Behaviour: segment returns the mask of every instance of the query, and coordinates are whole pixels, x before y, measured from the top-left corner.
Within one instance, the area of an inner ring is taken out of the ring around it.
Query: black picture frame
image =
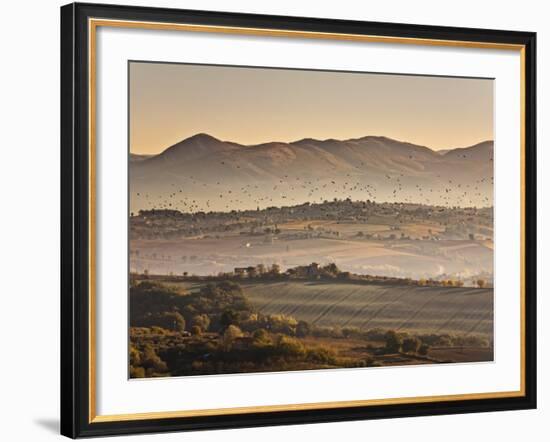
[[[157,8],[74,3],[61,7],[61,434],[72,438],[109,435],[260,426],[449,414],[536,408],[536,33],[523,32],[323,19]],[[524,52],[524,242],[524,392],[522,396],[346,407],[190,417],[173,417],[97,422],[90,418],[90,318],[89,289],[90,247],[88,233],[90,222],[89,203],[90,199],[88,142],[89,134],[88,64],[89,60],[89,18],[94,18],[169,23],[180,23],[262,29],[273,29],[325,33],[385,36],[407,38],[521,45]]]

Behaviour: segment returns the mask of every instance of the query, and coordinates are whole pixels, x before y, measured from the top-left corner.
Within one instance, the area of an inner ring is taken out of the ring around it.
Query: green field
[[[306,321],[317,326],[357,327],[361,329],[379,328],[414,333],[426,333],[464,335],[480,335],[492,341],[493,327],[493,289],[378,285],[374,284],[364,285],[343,282],[289,281],[273,282],[269,281],[247,282],[240,282],[246,295],[262,314],[282,314]],[[191,290],[199,285],[184,283]]]

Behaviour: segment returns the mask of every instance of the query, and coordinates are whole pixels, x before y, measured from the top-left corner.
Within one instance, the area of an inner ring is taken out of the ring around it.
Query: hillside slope
[[[337,198],[347,198],[363,200],[414,202],[433,204],[466,206],[470,205],[487,206],[492,204],[493,142],[487,141],[467,148],[450,150],[443,155],[426,147],[382,137],[372,136],[346,140],[323,140],[305,139],[290,143],[276,142],[247,146],[219,140],[207,134],[198,134],[173,145],[158,155],[138,161],[130,161],[131,211],[146,208],[177,208],[184,211],[245,209],[293,204]]]
[[[493,289],[428,287],[379,285],[359,285],[346,283],[308,282],[297,281],[250,284],[243,284],[244,291],[259,311],[265,314],[283,314],[307,321],[319,326],[357,327],[361,329],[381,328],[414,333],[425,333],[467,335],[477,335],[491,338],[493,330]]]

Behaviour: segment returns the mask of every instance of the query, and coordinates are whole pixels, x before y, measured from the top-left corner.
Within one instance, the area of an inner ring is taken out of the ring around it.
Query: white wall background
[[[59,6],[64,3],[57,0],[27,1],[3,3],[0,45],[2,55],[0,73],[0,265],[2,280],[0,294],[0,410],[0,439],[5,440],[46,441],[58,438],[59,380],[59,124]],[[544,191],[550,184],[550,178],[543,176],[544,164],[550,164],[548,151],[543,148],[549,142],[545,126],[550,98],[547,85],[550,63],[547,57],[550,47],[550,15],[544,2],[531,0],[509,2],[504,0],[445,2],[434,0],[388,0],[384,2],[279,0],[268,2],[249,0],[147,0],[141,1],[119,0],[125,4],[380,21],[534,31],[538,31],[538,111],[539,227],[550,220],[550,210],[543,200]],[[547,234],[540,228],[539,235],[539,410],[327,424],[128,437],[123,440],[188,441],[258,441],[302,440],[331,441],[339,439],[447,441],[482,440],[516,441],[530,436],[534,440],[544,440],[550,433],[550,390],[547,375],[550,354],[546,340],[550,335],[550,322],[542,318],[550,303],[545,295],[549,283],[543,280],[543,268],[550,246]]]

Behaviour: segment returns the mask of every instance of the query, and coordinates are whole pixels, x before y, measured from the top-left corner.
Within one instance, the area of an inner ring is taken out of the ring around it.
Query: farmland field
[[[493,322],[493,288],[428,287],[367,284],[356,284],[344,282],[305,281],[259,282],[244,282],[240,285],[257,310],[264,314],[282,314],[320,326],[356,327],[363,329],[393,329],[400,332],[445,334],[482,336],[492,340]],[[181,283],[190,290],[198,289],[201,284]]]

